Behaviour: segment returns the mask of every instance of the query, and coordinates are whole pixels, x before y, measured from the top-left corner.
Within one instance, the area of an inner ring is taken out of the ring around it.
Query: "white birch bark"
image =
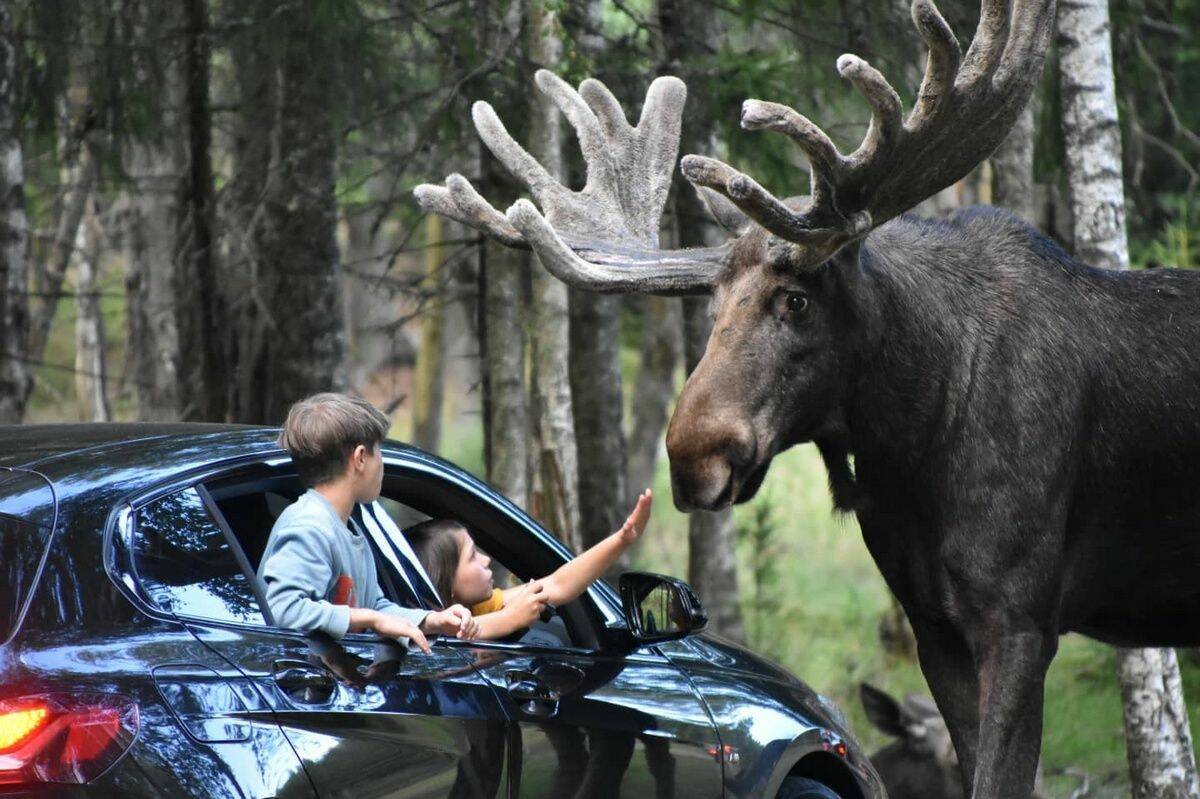
[[[16,94],[17,90],[16,57],[17,38],[12,4],[0,2],[0,423],[18,423],[22,420],[31,377],[26,346],[28,334],[28,302],[27,259],[29,247],[29,227],[25,208],[23,151],[16,126]]]
[[[76,314],[75,329],[75,387],[80,421],[110,422],[111,414],[106,392],[105,335],[99,297],[99,271],[100,243],[99,226],[94,207],[89,207],[81,223],[76,240],[75,275]]]
[[[534,505],[540,520],[563,541],[578,552],[580,546],[578,488],[578,461],[569,378],[569,304],[567,287],[542,267],[532,271],[531,343],[535,402],[534,411],[539,450],[536,456],[536,470],[539,480],[539,496]],[[562,152],[563,136],[560,112],[549,98],[535,91],[532,98],[531,151],[553,177],[564,180],[565,174]],[[535,68],[558,69],[563,56],[556,12],[542,0],[530,0],[528,23],[528,52]]]
[[[1108,5],[1104,0],[1067,0],[1059,3],[1057,25],[1063,129],[1073,218],[1076,256],[1095,267],[1126,268],[1129,264],[1121,163],[1121,144],[1116,102]],[[1125,739],[1134,799],[1200,798],[1190,732],[1176,658],[1172,649],[1117,649],[1117,670],[1124,707]]]
[[[1104,0],[1066,0],[1058,5],[1057,30],[1063,132],[1066,145],[1066,163],[1071,200],[1074,211],[1074,235],[1076,256],[1093,267],[1126,268],[1129,263],[1122,178],[1120,129],[1118,123],[1108,7]]]

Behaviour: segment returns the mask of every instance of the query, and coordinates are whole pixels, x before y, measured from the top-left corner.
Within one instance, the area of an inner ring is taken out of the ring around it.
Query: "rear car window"
[[[174,614],[241,623],[264,623],[262,612],[251,586],[221,528],[215,523],[197,491],[190,488],[149,503],[137,511],[132,540],[132,555],[135,574],[146,594],[161,610]]]
[[[8,641],[17,630],[30,600],[53,533],[56,504],[51,485],[47,478],[35,472],[0,467],[0,578],[4,587],[0,592],[0,643]]]

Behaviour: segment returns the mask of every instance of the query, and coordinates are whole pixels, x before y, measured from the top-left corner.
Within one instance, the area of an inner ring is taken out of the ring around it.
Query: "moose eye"
[[[789,312],[797,313],[805,311],[807,309],[809,301],[807,296],[801,293],[789,293],[786,297],[786,307]]]

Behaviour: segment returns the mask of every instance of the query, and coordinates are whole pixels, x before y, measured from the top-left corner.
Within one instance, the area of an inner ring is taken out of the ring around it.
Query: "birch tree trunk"
[[[105,351],[105,336],[99,298],[100,232],[93,201],[89,206],[79,227],[75,250],[76,298],[75,345],[75,385],[80,421],[104,422],[111,420],[111,414],[106,392],[107,383]]]
[[[1076,256],[1092,266],[1125,269],[1129,264],[1122,177],[1120,128],[1118,124],[1108,7],[1106,0],[1067,0],[1058,6],[1057,35],[1066,162],[1073,213]],[[1134,799],[1171,799],[1200,796],[1191,737],[1176,657],[1173,649],[1116,649],[1117,670],[1124,708],[1126,748]]]
[[[17,62],[18,37],[11,3],[0,3],[0,423],[20,423],[32,380],[27,348],[28,330],[28,291],[27,266],[30,234],[25,206],[23,150],[16,124],[17,93],[18,89]]]
[[[538,481],[538,494],[533,506],[540,521],[571,548],[578,551],[581,545],[578,488],[578,459],[575,435],[569,372],[569,303],[567,286],[540,266],[532,271],[530,339],[533,371],[534,419],[539,449],[535,456]],[[532,95],[530,150],[551,175],[561,180],[565,177],[561,115],[551,100],[535,90]],[[527,36],[529,57],[533,68],[558,68],[563,57],[557,12],[544,0],[528,0]]]
[[[414,445],[431,452],[437,452],[440,440],[444,387],[444,328],[446,293],[439,288],[442,282],[441,272],[445,259],[442,217],[431,213],[426,219],[426,244],[424,263],[424,277],[422,283],[421,340],[414,371],[412,438]]]
[[[717,512],[698,511],[689,515],[688,579],[707,609],[712,629],[736,641],[745,639],[740,611],[735,550],[735,531],[732,510],[728,508]],[[667,73],[679,75],[690,85],[702,85],[705,75],[691,75],[692,65],[716,52],[721,33],[712,8],[706,4],[691,4],[681,0],[657,0],[656,17],[661,33],[661,53]],[[706,246],[713,243],[713,226],[695,191],[676,169],[673,179],[675,234],[680,247]],[[684,298],[683,303],[683,346],[686,370],[689,374],[703,355],[710,332],[707,298]],[[680,151],[686,153],[713,153],[715,149],[715,127],[711,108],[700,98],[692,96],[685,114]]]

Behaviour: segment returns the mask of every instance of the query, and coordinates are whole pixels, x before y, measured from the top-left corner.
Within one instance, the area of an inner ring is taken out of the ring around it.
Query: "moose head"
[[[686,88],[677,78],[661,77],[650,86],[638,125],[631,126],[618,102],[602,83],[588,79],[575,90],[547,70],[536,73],[537,86],[558,105],[577,132],[588,172],[580,192],[564,187],[509,135],[490,104],[476,102],[472,117],[485,145],[530,191],[543,212],[521,199],[501,215],[461,175],[450,175],[444,186],[422,185],[415,192],[423,207],[474,227],[511,247],[532,248],[546,268],[572,286],[608,293],[711,294],[714,323],[707,350],[681,393],[667,436],[675,503],[681,509],[716,509],[754,496],[774,455],[797,443],[816,441],[829,466],[837,504],[850,505],[853,488],[846,456],[844,400],[866,351],[885,333],[847,299],[847,274],[860,260],[860,243],[873,230],[966,174],[1001,142],[1035,86],[1052,25],[1053,1],[1022,0],[1010,10],[1003,0],[984,0],[981,22],[966,55],[932,0],[913,0],[912,18],[930,53],[914,107],[905,118],[898,93],[879,72],[857,56],[842,55],[837,70],[864,96],[871,110],[870,126],[859,148],[843,155],[821,129],[789,107],[769,102],[746,100],[741,119],[742,128],[785,133],[800,147],[810,164],[809,195],[780,201],[748,176],[713,158],[688,154],[680,165],[731,238],[721,247],[667,251],[658,247],[660,221],[676,160]]]

